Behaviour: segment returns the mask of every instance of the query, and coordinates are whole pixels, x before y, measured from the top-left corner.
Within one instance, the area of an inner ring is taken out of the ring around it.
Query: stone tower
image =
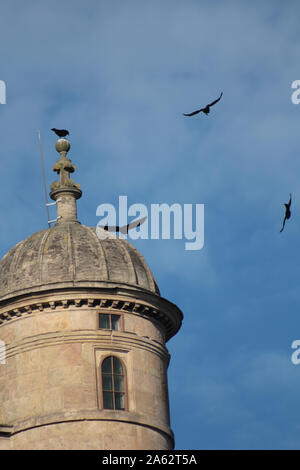
[[[153,275],[140,253],[125,240],[113,236],[103,239],[97,236],[96,229],[82,225],[77,219],[76,201],[82,194],[80,186],[69,178],[75,167],[67,156],[70,146],[66,139],[59,139],[55,145],[60,157],[52,169],[59,174],[59,180],[52,184],[50,196],[57,204],[57,222],[53,227],[36,233],[13,247],[0,261],[0,339],[6,350],[5,364],[0,362],[0,449],[172,449],[174,445],[173,433],[170,428],[167,377],[169,357],[165,344],[180,328],[183,314],[175,305],[161,297]]]

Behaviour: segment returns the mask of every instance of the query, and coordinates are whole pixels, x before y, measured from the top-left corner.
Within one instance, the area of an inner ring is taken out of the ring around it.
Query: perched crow
[[[205,107],[195,111],[189,114],[185,114],[183,113],[184,116],[192,116],[197,114],[201,112],[206,113],[204,114],[208,115],[210,111],[210,107],[216,104],[221,98],[223,94],[223,92],[221,92],[220,97],[211,103],[205,106]]]
[[[121,227],[117,226],[99,226],[102,228],[107,231],[112,232],[116,232],[116,233],[120,232],[124,234],[127,234],[129,230],[140,226],[147,218],[148,217],[144,217],[136,221],[131,222],[131,223]]]
[[[286,209],[285,215],[282,227],[280,231],[281,232],[283,231],[285,224],[286,220],[290,218],[291,214],[290,208],[292,199],[291,195],[290,193],[290,198],[288,203],[286,204],[284,204]]]
[[[64,129],[60,130],[55,128],[52,128],[51,130],[56,133],[57,136],[60,137],[64,137],[68,135],[69,135],[69,131]]]

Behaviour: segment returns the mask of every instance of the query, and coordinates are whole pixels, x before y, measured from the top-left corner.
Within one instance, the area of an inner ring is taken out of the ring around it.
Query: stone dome
[[[129,243],[125,239],[115,238],[99,239],[94,228],[85,226],[77,222],[64,222],[36,233],[16,245],[0,260],[0,301],[13,297],[53,289],[74,288],[93,288],[122,287],[152,292],[159,295],[159,290],[150,269],[141,254]]]

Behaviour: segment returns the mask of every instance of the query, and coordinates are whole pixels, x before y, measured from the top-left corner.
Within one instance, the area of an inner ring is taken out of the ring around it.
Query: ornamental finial
[[[71,146],[69,141],[63,137],[57,140],[55,147],[60,156],[60,157],[53,166],[53,171],[59,175],[59,180],[52,183],[50,187],[51,191],[50,196],[52,200],[57,201],[57,208],[58,222],[69,221],[77,221],[76,199],[80,198],[82,194],[79,184],[74,182],[70,177],[70,174],[76,170],[76,166],[72,163],[70,159],[66,156]]]

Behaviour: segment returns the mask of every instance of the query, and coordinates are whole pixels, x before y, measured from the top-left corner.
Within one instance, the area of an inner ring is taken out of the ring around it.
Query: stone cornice
[[[3,437],[9,437],[11,436],[14,429],[15,428],[11,425],[7,425],[3,424],[0,423],[0,438]]]
[[[12,301],[0,307],[0,326],[21,317],[28,316],[46,311],[50,312],[58,308],[66,309],[71,307],[82,308],[95,308],[101,311],[116,311],[132,313],[139,315],[153,321],[158,322],[163,326],[166,334],[166,341],[176,334],[181,325],[182,317],[182,313],[175,305],[156,295],[146,293],[136,292],[125,289],[107,289],[100,293],[98,288],[96,293],[94,289],[85,289],[81,290],[77,288],[73,291],[67,290],[36,293],[30,296]]]
[[[123,411],[99,410],[79,410],[75,411],[70,411],[55,413],[48,415],[37,416],[29,419],[15,422],[9,425],[4,425],[0,423],[0,436],[9,437],[19,432],[20,432],[41,426],[78,421],[115,421],[148,427],[167,435],[174,445],[174,438],[173,433],[170,427],[161,422],[156,418],[146,415]]]

